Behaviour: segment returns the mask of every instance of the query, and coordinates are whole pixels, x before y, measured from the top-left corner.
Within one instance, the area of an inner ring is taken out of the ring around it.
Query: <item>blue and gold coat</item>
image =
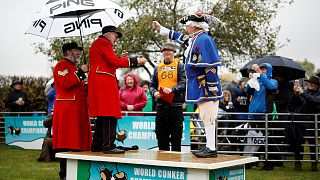
[[[220,79],[218,75],[218,68],[221,64],[216,45],[212,37],[205,32],[201,31],[195,34],[190,38],[189,36],[173,30],[170,30],[168,35],[170,39],[180,44],[184,43],[189,45],[185,52],[186,62],[185,67],[187,80],[186,78],[186,103],[197,103],[203,101],[214,101],[219,100],[223,97],[221,88]]]

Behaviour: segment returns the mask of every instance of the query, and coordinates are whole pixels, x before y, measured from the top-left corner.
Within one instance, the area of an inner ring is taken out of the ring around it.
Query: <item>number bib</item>
[[[168,64],[165,64],[163,59],[163,62],[162,60],[158,67],[158,83],[159,85],[158,88],[159,91],[160,87],[164,87],[171,88],[177,85],[178,79],[178,69],[179,59],[174,59],[172,63]]]

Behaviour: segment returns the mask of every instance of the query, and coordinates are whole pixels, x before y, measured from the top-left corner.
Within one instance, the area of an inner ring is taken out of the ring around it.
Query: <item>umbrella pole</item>
[[[81,23],[80,20],[80,16],[78,10],[77,12],[78,22],[80,31],[80,35],[81,45],[83,47],[82,52],[83,50],[83,57],[82,55],[83,60],[83,64],[87,64],[87,60],[86,62],[84,47],[85,49],[82,36],[82,31],[80,23]]]

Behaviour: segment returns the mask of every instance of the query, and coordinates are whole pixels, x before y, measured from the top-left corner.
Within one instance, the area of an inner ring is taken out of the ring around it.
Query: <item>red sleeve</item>
[[[121,58],[117,57],[117,56],[113,50],[112,45],[109,43],[105,41],[101,41],[101,46],[100,44],[98,52],[99,51],[103,58],[104,59],[108,61],[113,67],[118,68],[123,68],[130,67],[130,60],[127,58]]]
[[[145,92],[142,88],[138,87],[140,88],[138,89],[140,93],[140,101],[138,103],[134,104],[134,107],[135,111],[137,109],[142,109],[147,103],[147,98]]]
[[[76,68],[69,65],[63,61],[60,61],[56,66],[54,69],[54,76],[55,81],[58,81],[61,86],[67,89],[72,87],[80,83],[81,81],[76,74]]]

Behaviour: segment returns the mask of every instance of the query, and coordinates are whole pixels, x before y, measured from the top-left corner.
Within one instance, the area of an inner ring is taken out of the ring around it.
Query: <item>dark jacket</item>
[[[235,91],[234,94],[233,105],[234,103],[234,111],[237,112],[243,112],[247,113],[249,108],[250,98],[250,96],[243,90],[238,87]],[[234,118],[239,119],[247,119],[248,116],[244,114],[239,114],[234,116],[236,117]],[[238,100],[239,97],[239,102]]]
[[[19,90],[20,91],[14,90],[8,94],[7,102],[6,103],[6,107],[10,109],[10,112],[26,112],[28,111],[29,101],[26,92]],[[22,99],[25,103],[26,104],[22,105],[21,106],[15,103],[19,98],[23,98]]]
[[[183,63],[179,62],[178,67],[178,81],[176,86],[172,88],[173,93],[175,94],[172,105],[177,105],[182,106],[185,101],[184,96],[186,85],[186,77]],[[158,91],[159,86],[158,81],[158,67],[157,65],[154,69],[154,71],[153,75],[151,79],[150,86],[150,92],[152,95],[152,97],[154,97],[154,93]],[[160,98],[158,99],[156,99],[156,104],[165,102]]]
[[[291,103],[289,105],[289,111],[293,113],[313,114],[315,114],[320,113],[320,91],[318,90],[313,90],[307,89],[301,94],[300,95],[294,94],[291,99]],[[314,116],[309,116],[305,115],[307,116],[293,116],[294,120],[307,121],[314,121]],[[312,124],[308,124],[304,125],[308,128],[309,127],[314,127],[314,125]]]
[[[293,85],[289,83],[280,83],[279,81],[279,85],[278,90],[275,95],[275,101],[278,113],[288,113],[288,104],[289,106],[293,93],[293,89],[292,91]]]

